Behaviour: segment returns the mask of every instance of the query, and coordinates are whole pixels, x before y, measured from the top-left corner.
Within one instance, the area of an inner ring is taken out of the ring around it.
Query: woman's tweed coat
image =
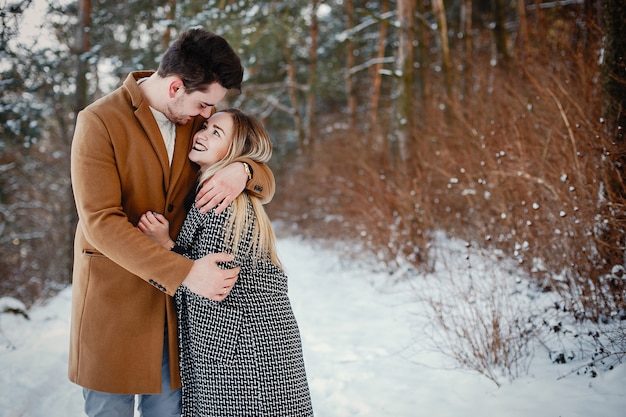
[[[256,262],[244,254],[233,261],[241,267],[238,280],[227,298],[220,302],[198,296],[182,286],[175,295],[178,313],[181,372],[183,387],[183,417],[220,417],[224,416],[269,417],[312,417],[312,408],[303,359],[299,330],[287,294],[287,276],[267,259]],[[232,207],[217,216],[212,211],[204,215],[192,207],[177,239],[177,244],[190,258],[195,259],[209,253],[225,251],[224,240],[225,223]],[[249,232],[241,241],[240,254],[252,244]],[[248,216],[253,215],[252,207],[248,204]]]
[[[193,266],[189,259],[168,251],[145,236],[136,228],[137,220],[148,210],[161,212],[169,219],[172,236],[176,235],[186,216],[184,199],[197,180],[196,170],[187,158],[193,134],[205,120],[201,117],[177,128],[174,154],[171,167],[161,133],[147,102],[137,84],[138,79],[150,76],[153,72],[136,72],[130,74],[120,88],[90,105],[79,113],[71,149],[71,178],[79,221],[76,229],[69,359],[69,379],[75,383],[94,390],[120,394],[157,393],[161,392],[161,368],[165,323],[168,322],[171,385],[180,386],[176,329],[176,312],[172,296]],[[247,185],[260,187],[269,201],[273,194],[273,178],[270,171],[248,160],[254,168],[254,179]]]

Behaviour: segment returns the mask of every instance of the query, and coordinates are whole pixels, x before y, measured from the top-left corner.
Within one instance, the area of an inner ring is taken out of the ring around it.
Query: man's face
[[[209,85],[207,89],[203,91],[195,91],[188,94],[183,87],[178,88],[173,94],[166,108],[164,113],[169,120],[178,125],[184,125],[196,116],[201,115],[206,118],[210,117],[213,107],[219,103],[225,96],[228,90],[216,82]]]

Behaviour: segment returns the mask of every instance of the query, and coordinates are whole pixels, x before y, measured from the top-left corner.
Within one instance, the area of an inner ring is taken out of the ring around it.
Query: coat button
[[[172,212],[174,208],[174,205],[173,204],[169,204],[167,208],[168,213],[169,212]]]

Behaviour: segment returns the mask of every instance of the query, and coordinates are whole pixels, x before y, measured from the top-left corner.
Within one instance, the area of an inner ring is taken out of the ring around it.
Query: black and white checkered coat
[[[183,417],[228,417],[232,416],[259,417],[279,417],[283,416],[304,417],[313,415],[303,358],[299,330],[287,294],[287,277],[279,268],[267,261],[255,262],[247,257],[233,261],[241,267],[238,280],[228,297],[219,303],[195,294],[182,285],[175,295],[178,313],[181,374],[183,386]],[[197,259],[209,253],[224,252],[224,230],[230,208],[220,215],[210,212],[203,215],[193,206],[187,216],[176,242],[190,259]],[[248,234],[241,242],[240,249],[251,244],[251,239]],[[253,215],[252,206],[248,206],[248,214]]]

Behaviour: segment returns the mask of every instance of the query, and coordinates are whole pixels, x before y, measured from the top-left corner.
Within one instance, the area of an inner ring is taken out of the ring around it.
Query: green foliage
[[[16,38],[18,31],[14,30],[9,38],[3,38],[3,48],[0,52],[1,61],[2,91],[0,98],[0,211],[0,243],[4,249],[0,264],[0,274],[3,278],[0,288],[0,293],[16,296],[29,304],[69,283],[72,249],[73,210],[69,176],[69,140],[72,116],[69,104],[73,96],[73,80],[70,61],[66,59],[69,48],[59,43],[46,46]]]
[[[3,94],[0,100],[0,151],[5,152],[13,150],[27,149],[35,143],[40,134],[39,120],[42,118],[43,105],[32,105],[33,95],[25,90],[19,75],[12,70],[2,73],[2,84]]]
[[[432,268],[433,236],[439,230],[517,262],[532,278],[534,288],[557,294],[574,320],[610,321],[624,315],[624,275],[615,273],[624,263],[624,193],[606,194],[604,186],[616,170],[606,160],[624,154],[623,144],[603,131],[600,55],[603,34],[594,3],[550,2],[551,9],[527,7],[528,44],[521,42],[521,20],[513,8],[507,8],[507,38],[514,64],[505,69],[493,56],[492,1],[475,1],[471,31],[464,33],[461,2],[446,2],[454,85],[449,93],[442,72],[441,44],[431,10],[421,10],[417,19],[415,78],[412,92],[418,98],[409,115],[415,122],[405,147],[396,146],[397,130],[388,127],[397,109],[397,82],[402,75],[395,66],[399,37],[395,0],[383,14],[380,1],[354,0],[354,26],[349,28],[344,1],[159,0],[91,1],[90,49],[78,55],[76,48],[78,3],[51,0],[44,24],[49,31],[48,45],[23,45],[15,39],[24,2],[2,7],[0,41],[0,242],[3,246],[0,291],[30,302],[69,282],[75,219],[69,179],[69,147],[72,134],[78,69],[85,67],[89,103],[117,87],[130,70],[156,69],[160,55],[183,29],[199,25],[225,36],[240,54],[246,71],[243,92],[222,104],[239,106],[263,119],[276,145],[272,167],[279,183],[276,197],[269,207],[273,219],[280,220],[292,230],[315,237],[356,243],[362,255],[397,277],[410,270]],[[524,323],[503,315],[495,305],[492,317],[474,316],[481,322],[483,341],[470,320],[454,328],[467,329],[466,346],[457,352],[471,366],[488,371],[493,364],[515,365],[526,358],[506,355],[522,352],[528,341]],[[377,66],[382,23],[387,23],[381,66]],[[595,343],[600,349],[592,359],[607,360],[605,344]],[[373,104],[374,83],[380,82],[380,100]],[[624,354],[611,347],[609,361]],[[348,69],[349,49],[353,49],[353,65]],[[354,93],[347,91],[348,80],[353,83]],[[474,357],[463,356],[474,348]],[[616,188],[623,190],[622,176]]]

